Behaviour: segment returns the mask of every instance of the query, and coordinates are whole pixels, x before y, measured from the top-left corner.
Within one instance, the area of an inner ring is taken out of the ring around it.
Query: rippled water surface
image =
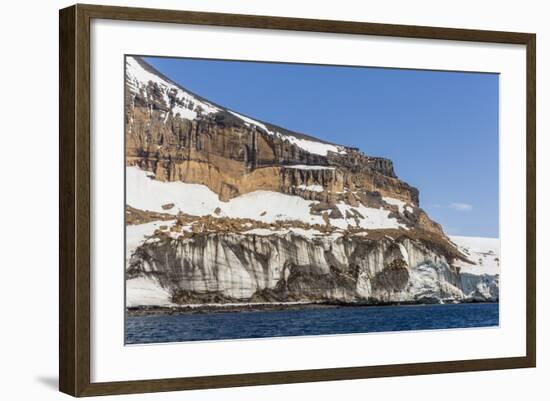
[[[481,304],[395,306],[343,307],[335,308],[280,311],[266,311],[211,313],[168,315],[130,316],[126,320],[126,343],[130,344],[250,338],[355,333],[433,329],[462,328],[499,326],[499,308],[498,303]]]

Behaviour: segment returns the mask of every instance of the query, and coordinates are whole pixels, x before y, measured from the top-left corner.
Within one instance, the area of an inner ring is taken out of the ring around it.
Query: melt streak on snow
[[[204,185],[179,182],[161,182],[148,177],[149,173],[133,166],[126,168],[126,176],[127,204],[135,208],[163,213],[177,214],[179,212],[197,216],[213,215],[215,210],[219,207],[220,211],[216,216],[235,218],[247,218],[268,223],[272,223],[276,221],[297,220],[311,224],[325,224],[322,216],[310,214],[310,206],[318,202],[306,200],[298,196],[294,196],[271,191],[260,190],[245,194],[226,202],[220,201],[217,194]],[[357,217],[351,218],[330,219],[331,224],[336,227],[345,229],[349,226],[369,229],[406,227],[395,219],[389,217],[390,210],[370,208],[360,205],[354,208],[342,202],[337,205],[344,217],[350,214]],[[167,211],[161,206],[174,202],[174,207]],[[361,214],[356,214],[353,209]]]

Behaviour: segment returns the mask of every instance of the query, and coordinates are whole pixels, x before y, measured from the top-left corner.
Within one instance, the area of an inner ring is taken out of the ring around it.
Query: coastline
[[[164,306],[155,306],[149,305],[130,307],[126,307],[126,316],[131,317],[158,315],[174,315],[197,314],[224,313],[232,313],[270,311],[290,311],[320,309],[348,308],[365,307],[402,306],[409,306],[463,304],[477,304],[479,303],[498,304],[500,301],[484,301],[468,300],[461,302],[434,302],[430,301],[420,302],[387,302],[383,303],[379,302],[375,303],[369,302],[336,302],[332,301],[304,302],[259,303],[237,303],[215,304],[195,304]]]

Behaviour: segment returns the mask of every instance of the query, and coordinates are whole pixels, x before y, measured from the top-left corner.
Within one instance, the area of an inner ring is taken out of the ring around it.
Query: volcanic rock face
[[[212,302],[269,301],[414,302],[453,301],[498,299],[498,282],[478,290],[478,275],[464,276],[457,264],[469,265],[468,256],[457,248],[419,206],[419,191],[396,177],[391,160],[365,155],[355,148],[332,144],[244,116],[208,101],[175,84],[139,58],[129,56],[126,61],[126,92],[127,234],[132,246],[127,245],[127,279],[156,284],[161,294],[169,294],[166,302],[178,304]],[[130,304],[141,304],[138,298]]]

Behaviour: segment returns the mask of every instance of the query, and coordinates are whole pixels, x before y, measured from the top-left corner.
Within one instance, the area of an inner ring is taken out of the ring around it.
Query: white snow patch
[[[316,192],[323,192],[324,189],[323,186],[315,184],[311,185],[306,185],[302,184],[296,187],[303,190],[306,190]]]
[[[271,135],[277,135],[277,133],[273,131],[272,131],[264,124],[258,121],[240,114],[236,112],[229,110],[228,110],[230,113],[244,121],[247,126],[253,125],[262,129]]]
[[[146,210],[163,213],[167,213],[176,215],[179,211],[193,215],[203,216],[212,213],[221,203],[216,194],[207,187],[203,185],[178,182],[164,182],[152,179],[148,177],[149,173],[134,166],[126,168],[126,193],[128,205],[142,210]],[[169,210],[163,210],[161,206],[169,203],[174,203],[174,207]]]
[[[255,191],[235,198],[226,203],[222,202],[220,206],[224,215],[228,217],[235,217],[248,218],[270,223],[280,220],[298,220],[315,224],[323,224],[322,216],[312,216],[310,213],[310,205],[318,202],[309,201],[297,196],[293,196],[271,191]],[[310,220],[314,217],[313,221]]]
[[[169,226],[175,223],[177,220],[169,220],[167,221],[156,221],[142,224],[134,225],[126,225],[126,256],[127,260],[128,260],[137,247],[141,245],[148,238],[161,226]]]
[[[247,218],[268,223],[272,223],[278,220],[298,220],[312,224],[325,224],[321,216],[314,216],[310,214],[310,205],[318,202],[306,200],[297,196],[293,196],[271,191],[256,191],[242,195],[227,202],[220,201],[217,194],[204,185],[179,182],[162,182],[146,177],[148,173],[134,166],[126,168],[126,192],[128,205],[139,209],[172,214],[176,215],[180,211],[187,214],[199,216],[213,215],[215,209],[220,207],[219,217],[242,218]],[[168,203],[174,203],[174,207],[169,210],[163,210],[161,206]]]
[[[289,230],[294,234],[295,234],[311,239],[317,236],[319,236],[323,235],[320,231],[313,229],[305,229],[297,227],[294,227]]]
[[[283,136],[290,142],[299,147],[305,150],[310,153],[315,154],[326,156],[329,151],[335,153],[344,154],[346,153],[343,147],[338,146],[309,140],[305,139],[300,139],[290,135]]]
[[[451,241],[455,243],[463,254],[470,260],[476,264],[474,265],[468,264],[464,262],[458,262],[462,272],[479,275],[484,274],[495,275],[500,273],[500,240],[497,238],[475,237],[456,236],[450,236]]]
[[[175,215],[179,212],[197,216],[215,215],[219,217],[240,218],[247,218],[267,223],[278,221],[296,220],[311,224],[325,225],[322,215],[311,215],[310,206],[319,202],[304,199],[298,196],[294,196],[272,191],[257,190],[222,203],[217,194],[204,185],[179,182],[163,182],[149,178],[146,172],[134,166],[126,168],[126,188],[127,204],[138,209],[171,214]],[[393,218],[389,217],[390,211],[383,209],[370,208],[360,204],[355,208],[343,202],[339,202],[337,206],[344,217],[339,219],[329,219],[332,226],[346,230],[349,226],[367,229],[408,228]],[[358,211],[363,217],[358,216],[358,221],[354,218],[346,218],[346,210],[353,214],[352,208]],[[169,210],[162,209],[162,205],[174,202],[174,207]],[[221,209],[217,215],[213,213],[217,208]]]
[[[406,227],[394,218],[389,217],[390,211],[381,208],[379,209],[366,207],[360,203],[356,208],[343,202],[340,202],[336,205],[344,217],[337,219],[330,219],[331,224],[336,227],[343,229],[346,229],[350,225],[353,227],[357,227],[367,229],[396,229]],[[364,217],[362,219],[359,215],[357,220],[354,218],[346,218],[346,213],[348,210],[353,217],[354,213],[352,209],[354,209]]]
[[[389,197],[382,197],[383,201],[391,205],[397,206],[400,214],[403,214],[406,206],[407,205],[406,202],[405,202],[401,200]]]

